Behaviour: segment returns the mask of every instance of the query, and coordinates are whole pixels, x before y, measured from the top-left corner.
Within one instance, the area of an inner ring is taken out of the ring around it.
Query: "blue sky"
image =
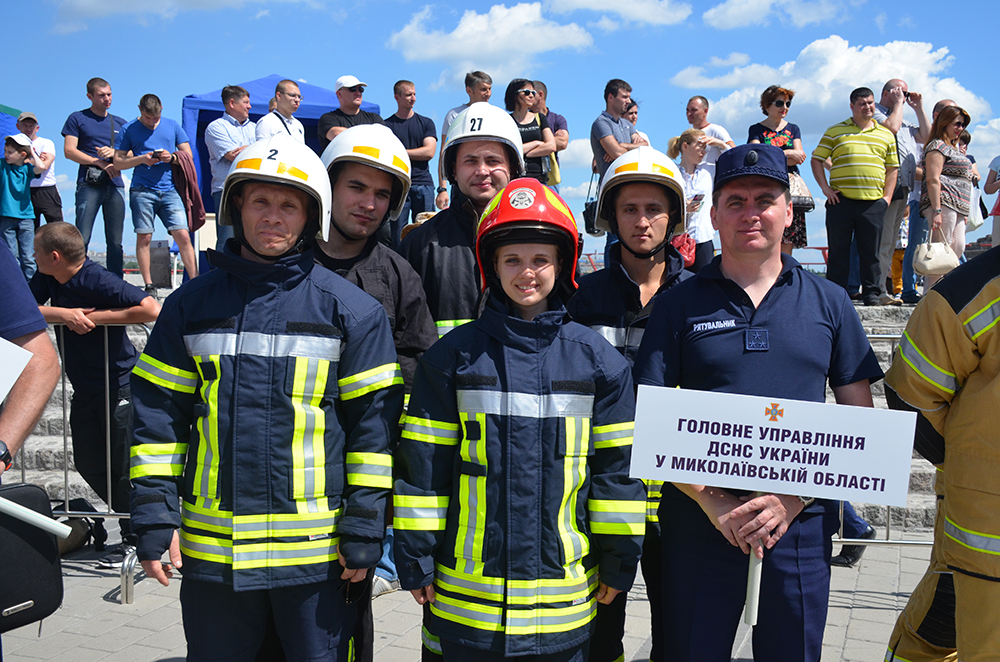
[[[691,3],[666,0],[548,0],[530,3],[492,4],[478,0],[430,4],[400,0],[48,0],[5,7],[9,25],[30,26],[33,37],[21,46],[20,66],[6,69],[0,103],[38,114],[42,135],[57,141],[57,171],[68,221],[72,219],[76,166],[62,157],[60,129],[68,113],[88,106],[84,82],[94,75],[110,80],[114,94],[113,113],[134,118],[139,97],[150,91],[163,99],[165,116],[180,120],[182,97],[274,73],[330,88],[338,76],[351,73],[370,84],[364,99],[380,104],[384,116],[396,111],[391,86],[402,77],[416,82],[418,111],[439,123],[448,109],[466,100],[462,81],[465,71],[482,68],[494,77],[494,103],[500,104],[508,80],[520,76],[546,81],[550,107],[568,118],[571,146],[563,155],[563,193],[574,210],[581,211],[589,175],[591,122],[603,110],[602,87],[613,76],[628,80],[640,105],[638,128],[647,133],[655,147],[665,151],[668,139],[688,127],[683,112],[688,97],[699,93],[712,101],[709,119],[726,127],[738,143],[745,142],[747,127],[760,120],[759,93],[771,83],[797,90],[789,120],[801,126],[806,151],[813,150],[826,127],[847,117],[849,90],[865,84],[879,92],[884,81],[898,76],[923,95],[928,108],[941,97],[955,98],[973,117],[971,153],[977,157],[984,180],[988,163],[1000,152],[1000,93],[986,45],[993,43],[992,24],[970,4],[944,11],[942,3],[921,2],[880,4],[856,0],[736,0]],[[806,215],[811,245],[826,245],[821,210]],[[134,252],[130,221],[126,220],[126,252]],[[819,258],[813,250],[796,254],[808,262]],[[98,248],[104,231],[98,227],[92,247]],[[821,193],[811,178],[806,179],[817,196]],[[991,223],[969,237],[985,235]],[[588,251],[604,245],[590,239]],[[154,237],[167,237],[161,226]],[[256,107],[268,100],[251,99]]]

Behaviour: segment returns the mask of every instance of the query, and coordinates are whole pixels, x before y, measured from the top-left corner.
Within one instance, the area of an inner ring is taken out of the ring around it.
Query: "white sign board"
[[[665,481],[896,506],[906,506],[916,413],[639,385],[631,468],[631,477]]]
[[[32,356],[32,353],[0,337],[0,403],[4,400]]]

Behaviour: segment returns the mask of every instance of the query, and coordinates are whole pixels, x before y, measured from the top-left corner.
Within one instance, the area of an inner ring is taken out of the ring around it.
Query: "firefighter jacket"
[[[228,251],[208,253],[215,269],[185,284],[167,300],[131,378],[136,425],[131,453],[132,528],[139,536],[164,527],[179,528],[185,578],[230,583],[238,591],[313,583],[339,576],[338,543],[369,548],[384,536],[385,499],[391,487],[390,433],[398,423],[403,396],[402,381],[385,311],[374,299],[332,272],[314,266],[312,249],[267,265],[245,260]]]
[[[373,236],[366,245],[359,259],[347,269],[336,268],[336,262],[317,248],[315,252],[317,262],[330,268],[380,302],[387,313],[406,392],[409,393],[417,363],[422,355],[438,339],[435,324],[430,314],[419,277],[407,261],[394,251],[384,246]]]
[[[605,268],[579,278],[579,289],[567,304],[567,310],[574,321],[589,327],[610,342],[626,359],[632,368],[647,321],[652,310],[655,297],[648,302],[646,306],[642,306],[639,286],[631,279],[621,262],[621,245],[618,241],[609,250],[609,263]],[[668,244],[663,250],[666,256],[666,275],[657,295],[694,275],[684,269],[683,259],[672,245]],[[658,509],[662,494],[662,481],[643,480],[647,491],[647,535],[659,535]]]
[[[394,495],[395,557],[402,587],[411,590],[434,583],[436,601],[430,605],[431,630],[442,638],[511,656],[559,652],[587,640],[595,612],[598,581],[625,592],[632,585],[641,548],[645,508],[642,484],[628,477],[634,421],[634,395],[628,362],[589,329],[570,321],[563,308],[541,314],[531,322],[512,316],[494,295],[479,319],[444,336],[424,356],[417,371],[399,451]]]
[[[1000,248],[995,248],[952,271],[930,291],[912,313],[885,381],[905,403],[925,417],[944,441],[944,467],[947,473],[944,502],[944,558],[950,569],[1000,582],[1000,441],[995,416],[1000,404]]]
[[[408,234],[401,244],[399,252],[410,264],[419,276],[426,294],[428,306],[437,328],[438,336],[443,336],[454,328],[473,320],[478,316],[477,306],[480,293],[480,278],[475,255],[476,232],[478,217],[470,201],[455,189],[454,198],[451,205]]]

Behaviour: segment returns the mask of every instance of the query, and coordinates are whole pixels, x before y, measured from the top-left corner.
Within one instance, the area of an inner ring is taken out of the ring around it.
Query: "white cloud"
[[[621,28],[621,25],[607,16],[602,16],[598,21],[587,23],[588,27],[601,30],[605,32],[614,32]]]
[[[60,35],[87,29],[86,19],[100,18],[117,15],[133,15],[142,24],[149,24],[148,16],[170,19],[182,11],[195,10],[209,10],[237,8],[251,4],[261,4],[269,0],[156,0],[148,2],[135,2],[131,0],[54,0],[57,10],[57,22],[52,30]],[[279,0],[283,2],[300,2],[317,7],[316,0]],[[265,9],[258,12],[254,18],[260,18],[269,14],[269,10]]]
[[[749,54],[734,52],[725,58],[721,58],[714,56],[709,59],[707,66],[712,67],[743,66],[750,62]]]
[[[875,22],[878,28],[880,33],[885,34],[885,28],[888,17],[885,12],[880,12],[875,18]]]
[[[270,11],[265,9],[264,10],[260,10],[254,17],[254,19],[259,19],[268,16],[270,13]]]
[[[799,27],[846,19],[845,5],[834,0],[815,0],[811,2],[803,0],[726,0],[704,12],[702,18],[705,23],[718,29],[730,29],[769,24],[772,18]]]
[[[450,65],[443,80],[461,81],[467,71],[478,69],[486,71],[495,79],[502,80],[519,75],[530,75],[537,55],[554,50],[587,48],[593,44],[593,38],[585,29],[574,23],[563,25],[543,17],[540,3],[519,3],[509,8],[502,4],[492,6],[487,13],[482,14],[468,9],[451,32],[430,27],[433,12],[429,6],[414,15],[406,26],[392,34],[387,43],[389,47],[400,51],[407,61],[441,61]]]
[[[563,167],[590,167],[593,157],[593,153],[589,139],[574,139],[569,142],[566,150],[559,152],[560,165]]]
[[[587,182],[574,186],[560,185],[559,195],[567,200],[586,200],[588,192],[588,184]],[[597,193],[597,187],[596,180],[591,192],[595,197]],[[582,224],[582,214],[578,220]],[[576,216],[579,212],[575,212]]]
[[[683,22],[692,12],[691,5],[684,3],[675,3],[670,0],[618,0],[610,3],[605,0],[549,0],[547,8],[556,13],[567,13],[578,10],[587,10],[605,13],[609,12],[617,13],[623,20],[654,25],[673,25]]]

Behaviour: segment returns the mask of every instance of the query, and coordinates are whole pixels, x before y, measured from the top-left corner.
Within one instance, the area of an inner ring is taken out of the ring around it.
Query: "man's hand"
[[[338,559],[344,570],[341,575],[341,579],[350,580],[351,583],[357,583],[362,581],[366,578],[368,570],[367,568],[355,569],[349,569],[346,564],[347,562],[340,550],[340,546],[338,544]]]
[[[234,161],[237,156],[250,145],[242,145],[237,147],[223,155],[223,159],[230,161]]]
[[[160,152],[159,162],[168,163],[172,162],[173,158],[173,153],[165,149]]]
[[[165,586],[169,586],[169,579],[173,577],[173,570],[178,569],[182,567],[182,559],[179,547],[179,535],[175,529],[168,551],[168,557],[171,563],[164,563],[159,560],[142,560],[141,564],[147,576],[157,580],[160,583]]]
[[[827,199],[827,203],[833,205],[839,203],[839,196],[837,191],[828,185],[821,185],[821,190]]]
[[[88,314],[94,312],[95,308],[66,308],[64,314],[64,322],[71,330],[80,335],[84,335],[96,328],[96,324],[88,317]]]
[[[109,161],[114,158],[115,153],[113,148],[109,146],[107,147],[101,146],[96,148],[96,152],[98,157],[104,160]]]
[[[891,103],[891,107],[894,108],[904,101],[905,101],[906,95],[901,87],[893,87],[889,92],[889,98]]]
[[[421,588],[410,591],[416,602],[421,605],[435,602],[435,592],[433,584]]]
[[[597,602],[602,604],[609,605],[621,591],[617,589],[608,586],[601,581],[599,584],[599,590],[596,596]]]
[[[443,210],[449,207],[450,200],[448,191],[446,190],[437,194],[435,200],[435,205],[439,210]]]
[[[113,179],[119,175],[119,171],[112,163],[108,163],[101,166],[109,177]]]
[[[743,536],[739,535],[739,530],[754,518],[755,513],[748,513],[735,517],[732,512],[743,506],[742,500],[725,490],[718,488],[705,488],[701,496],[697,501],[712,523],[723,535],[731,545],[739,547],[746,555],[751,550]]]
[[[911,91],[906,99],[908,105],[915,109],[922,107],[922,94],[917,92],[913,92]]]
[[[798,497],[785,495],[765,494],[755,497],[744,497],[745,503],[730,513],[731,518],[742,519],[749,515],[754,517],[736,532],[748,544],[753,546],[758,558],[763,558],[763,551],[761,545],[769,549],[774,547],[787,530],[791,522],[802,510],[804,505]]]

